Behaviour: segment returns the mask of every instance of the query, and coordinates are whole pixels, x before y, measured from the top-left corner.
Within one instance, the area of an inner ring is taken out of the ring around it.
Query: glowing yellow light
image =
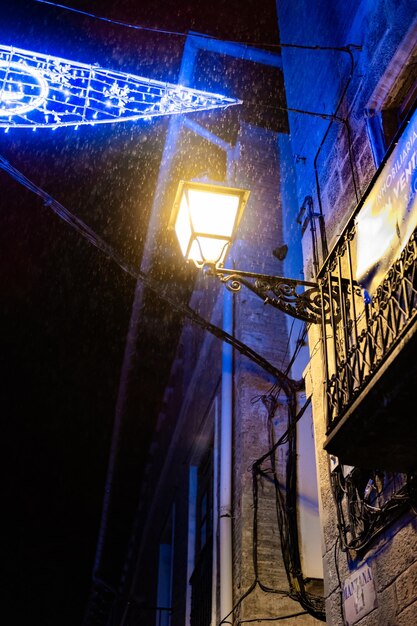
[[[199,266],[205,263],[214,264],[218,266],[223,265],[229,248],[235,233],[245,206],[249,196],[249,191],[235,188],[229,188],[205,184],[181,181],[177,193],[173,211],[171,216],[170,227],[175,230],[183,256],[188,260],[192,260]]]

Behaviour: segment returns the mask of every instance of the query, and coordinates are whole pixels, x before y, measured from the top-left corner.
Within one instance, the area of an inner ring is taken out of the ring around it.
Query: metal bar
[[[349,370],[349,363],[348,359],[349,347],[349,338],[347,330],[346,300],[344,293],[342,282],[342,273],[341,256],[338,254],[337,261],[338,281],[341,318],[344,352],[344,368],[346,381],[344,386],[347,398],[347,402],[349,402],[351,395],[351,389],[352,385],[351,380],[351,374]]]
[[[235,293],[241,290],[242,285],[250,290],[262,300],[264,304],[268,304],[295,318],[310,323],[320,324],[323,308],[320,298],[320,291],[317,283],[255,273],[217,267],[215,263],[197,264],[208,275],[215,275],[225,284],[226,288]],[[307,287],[309,289],[297,291],[297,287]],[[335,297],[335,292],[331,289],[330,298]],[[325,320],[328,321],[327,310]]]
[[[321,327],[322,336],[323,342],[323,363],[324,373],[326,384],[326,427],[329,428],[330,403],[329,394],[329,383],[328,385],[329,377],[328,352],[327,335],[326,322],[325,324],[324,298],[323,281],[320,281],[319,285],[320,291],[320,298],[322,306]]]
[[[297,285],[311,287],[318,287],[318,284],[316,282],[304,281],[296,279],[291,278],[287,278],[279,276],[274,276],[250,272],[238,270],[229,269],[221,267],[214,270],[217,275],[233,275],[240,276],[246,278],[253,278],[263,280],[268,280],[281,281]],[[210,265],[208,268],[209,271],[213,269]]]
[[[356,372],[358,386],[360,386],[361,378],[361,370],[360,357],[361,357],[358,333],[358,327],[356,303],[356,297],[355,289],[358,288],[354,285],[353,276],[353,271],[351,247],[351,242],[353,234],[352,230],[346,238],[347,250],[347,257],[349,277],[349,286],[351,294],[352,310],[351,320],[353,333],[352,370]],[[355,374],[353,374],[354,380],[355,378]]]
[[[365,308],[364,306],[365,314],[366,328],[366,332],[365,336],[366,336],[364,352],[364,356],[366,356],[366,348],[368,348],[369,364],[369,372],[372,368],[372,364],[374,357],[374,351],[373,338],[370,331],[371,326],[370,325],[370,320],[371,316],[370,314],[370,310],[372,306],[371,303],[365,302]]]
[[[334,362],[335,376],[334,380],[335,384],[335,391],[337,407],[337,413],[339,416],[340,410],[340,382],[338,376],[338,365],[339,361],[337,349],[337,328],[335,320],[333,301],[331,296],[332,290],[332,278],[331,271],[328,272],[329,279],[328,284],[329,294],[330,304],[329,302],[330,310],[330,321],[333,334],[333,352]]]
[[[407,321],[410,317],[410,311],[408,299],[408,295],[405,280],[405,271],[404,262],[400,257],[400,263],[402,279],[401,281],[402,285],[401,286],[402,288],[405,307],[405,312]]]
[[[355,346],[359,345],[358,337],[356,305],[355,298],[355,287],[353,279],[352,257],[351,252],[351,239],[350,236],[347,240],[347,254],[349,274],[349,284],[351,292],[352,298],[352,314],[354,341]]]

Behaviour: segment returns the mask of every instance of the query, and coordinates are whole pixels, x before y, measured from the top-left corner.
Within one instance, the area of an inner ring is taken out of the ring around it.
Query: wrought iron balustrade
[[[338,302],[334,303],[334,298],[322,298],[322,302],[330,302],[330,324],[322,323],[328,434],[335,427],[385,363],[388,357],[413,328],[417,317],[417,230],[412,234],[400,257],[394,262],[371,298],[365,298],[365,294],[355,280],[354,271],[356,248],[356,225],[352,219],[321,270],[318,279],[323,296],[336,291]],[[335,306],[339,309],[336,315]]]

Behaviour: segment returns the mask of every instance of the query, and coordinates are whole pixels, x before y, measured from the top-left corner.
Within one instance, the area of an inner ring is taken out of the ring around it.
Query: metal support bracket
[[[317,283],[276,276],[272,276],[236,270],[227,269],[210,264],[206,264],[202,267],[206,274],[217,276],[227,289],[233,292],[239,292],[243,285],[263,300],[264,304],[269,304],[291,316],[309,323],[321,324],[323,314],[326,322],[330,322],[330,297],[328,293],[323,293]],[[332,288],[333,311],[338,310],[337,288]]]

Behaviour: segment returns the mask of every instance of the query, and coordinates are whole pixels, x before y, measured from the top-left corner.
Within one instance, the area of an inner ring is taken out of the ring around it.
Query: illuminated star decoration
[[[89,125],[146,119],[158,116],[221,108],[241,103],[238,100],[178,85],[158,81],[130,74],[104,69],[96,65],[87,65],[53,56],[0,45],[0,126],[7,131],[11,128],[53,128],[72,126]]]

